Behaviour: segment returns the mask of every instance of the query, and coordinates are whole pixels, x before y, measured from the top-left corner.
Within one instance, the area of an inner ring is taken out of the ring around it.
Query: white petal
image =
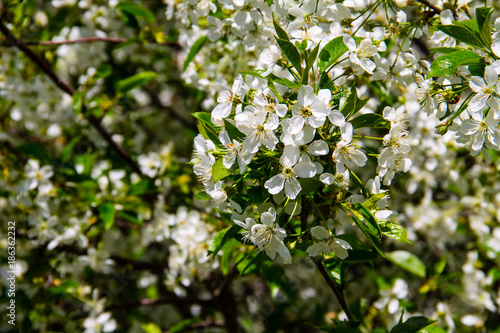
[[[284,187],[285,179],[283,174],[277,174],[279,175],[274,176],[270,179],[264,184],[266,189],[268,189],[269,193],[275,195],[273,194],[277,194],[282,191],[283,187]]]
[[[321,226],[316,226],[312,228],[311,231],[312,236],[319,240],[326,239],[330,237],[330,232],[325,228]]]
[[[285,192],[286,196],[290,199],[295,199],[298,194],[302,189],[298,180],[294,178],[289,178],[285,183]]]
[[[308,146],[308,154],[316,156],[320,156],[328,154],[329,150],[328,144],[325,141],[321,140],[316,140]]]

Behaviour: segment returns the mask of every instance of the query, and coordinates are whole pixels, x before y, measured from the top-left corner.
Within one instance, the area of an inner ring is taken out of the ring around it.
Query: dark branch
[[[355,322],[356,320],[349,308],[342,292],[331,278],[330,276],[324,267],[321,261],[314,261],[315,264],[318,269],[323,277],[326,281],[338,300],[340,305],[346,314],[350,322]]]
[[[442,11],[443,10],[426,0],[417,0],[415,1],[419,2],[424,5],[432,9],[435,13],[439,15]]]
[[[130,41],[126,38],[108,37],[85,37],[83,38],[73,39],[69,40],[49,41],[25,41],[23,44],[33,46],[56,46],[68,44],[78,44],[98,42],[102,42],[119,44],[124,43]],[[162,45],[169,47],[177,52],[183,48],[179,44],[170,42],[166,42],[146,41],[146,43]],[[10,44],[0,44],[0,46],[14,46]]]
[[[66,82],[54,72],[42,58],[37,55],[20,40],[16,38],[4,24],[4,23],[0,21],[0,30],[11,45],[16,47],[21,51],[46,73],[46,75],[63,91],[71,96],[75,93],[75,89],[70,84]],[[139,166],[122,147],[118,145],[96,117],[92,115],[87,115],[87,119],[91,124],[99,133],[108,144],[132,170],[142,176],[144,176]],[[82,107],[82,112],[86,111],[85,104]]]

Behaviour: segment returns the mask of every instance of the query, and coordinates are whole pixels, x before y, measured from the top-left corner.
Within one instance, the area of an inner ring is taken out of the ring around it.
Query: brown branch
[[[350,310],[344,297],[343,293],[338,287],[332,279],[324,267],[321,261],[314,261],[315,264],[318,269],[323,277],[326,281],[338,300],[340,305],[346,314],[350,322],[356,322],[356,320],[354,316]]]
[[[439,15],[442,11],[442,9],[441,9],[428,1],[429,0],[417,0],[415,1],[419,2],[424,5],[432,9],[435,13]]]
[[[197,304],[207,306],[211,305],[213,303],[209,300],[204,300],[197,298],[181,298],[175,295],[165,297],[156,299],[155,300],[151,299],[141,299],[137,301],[129,302],[124,302],[108,306],[105,310],[107,311],[119,309],[127,309],[139,307],[144,306],[155,306],[167,304],[174,304],[178,305],[181,303],[185,303],[190,305],[193,304]]]
[[[33,46],[55,46],[71,44],[78,44],[98,42],[102,42],[119,44],[124,43],[130,40],[125,38],[109,37],[99,37],[95,36],[93,37],[87,37],[68,40],[50,41],[25,41],[23,44]],[[171,42],[166,42],[146,41],[146,43],[162,45],[169,47],[176,51],[183,49],[179,44]],[[9,43],[7,44],[0,44],[0,46],[14,46]]]
[[[43,59],[37,55],[20,40],[15,37],[2,21],[0,21],[0,30],[10,43],[11,45],[16,47],[35,63],[36,65],[40,67],[51,80],[63,91],[72,96],[75,92],[74,88],[55,73]],[[118,145],[96,117],[92,115],[87,115],[87,119],[91,124],[99,133],[108,144],[133,171],[144,177],[144,176],[139,166],[122,147]],[[82,105],[82,112],[85,113],[86,109],[86,105]]]

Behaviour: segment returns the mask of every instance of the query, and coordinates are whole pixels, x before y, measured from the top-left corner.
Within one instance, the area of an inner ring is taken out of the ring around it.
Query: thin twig
[[[55,73],[43,59],[37,55],[19,39],[17,39],[5,25],[4,23],[0,21],[0,30],[10,43],[11,45],[16,47],[29,58],[46,73],[46,74],[61,90],[72,96],[75,92],[74,88]],[[91,124],[99,133],[108,144],[134,172],[138,173],[140,176],[144,176],[139,166],[122,147],[118,145],[96,117],[92,115],[87,115],[87,119]],[[86,112],[86,106],[82,105],[82,112]]]
[[[326,281],[338,300],[340,305],[346,314],[350,322],[355,322],[356,320],[354,316],[350,310],[344,297],[343,293],[338,287],[332,279],[324,267],[321,261],[314,261],[315,264],[318,269],[323,277]]]
[[[417,0],[415,1],[419,2],[424,5],[432,9],[435,13],[439,15],[442,11],[443,10],[426,0]]]
[[[128,42],[130,40],[125,38],[111,37],[102,37],[95,36],[91,37],[87,37],[67,40],[45,41],[25,41],[23,44],[33,46],[56,46],[70,44],[78,44],[98,42],[102,42],[119,44]],[[171,42],[166,42],[146,41],[146,43],[162,45],[169,47],[177,51],[181,50],[182,48],[179,44]],[[0,46],[12,46],[12,44],[0,44]]]

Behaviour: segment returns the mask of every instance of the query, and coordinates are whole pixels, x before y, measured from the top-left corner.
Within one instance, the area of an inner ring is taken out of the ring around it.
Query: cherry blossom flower
[[[230,115],[234,102],[241,98],[245,95],[248,88],[244,82],[241,74],[236,77],[232,87],[232,91],[226,90],[222,91],[219,95],[217,99],[218,105],[213,109],[212,114],[212,121],[215,125],[220,126],[224,125],[222,120]],[[237,113],[241,111],[241,104],[237,104]]]
[[[353,130],[352,123],[347,122],[342,126],[340,127],[341,131],[341,140],[337,144],[336,148],[332,156],[333,160],[337,163],[337,172],[342,173],[344,172],[346,167],[351,166],[354,164],[358,166],[363,166],[366,164],[367,158],[365,154],[359,149],[351,145],[352,140]]]
[[[500,119],[495,119],[491,114],[484,118],[481,113],[472,113],[472,119],[467,119],[462,123],[461,132],[468,137],[471,147],[471,154],[474,156],[479,154],[484,144],[489,148],[498,150],[500,146],[500,135],[498,126],[500,121]]]
[[[343,41],[345,45],[349,48],[349,59],[351,63],[359,66],[368,73],[372,74],[376,67],[375,63],[371,60],[369,58],[373,56],[377,53],[377,49],[372,43],[371,39],[363,39],[359,44],[357,47],[354,38],[349,35],[344,35]]]
[[[482,77],[474,76],[470,79],[469,85],[472,91],[474,91],[476,94],[469,103],[468,107],[469,113],[474,113],[479,112],[484,109],[487,103],[497,114],[500,106],[500,88],[498,85],[498,75],[496,71],[490,66],[485,68],[484,76],[484,80]]]
[[[299,162],[300,152],[299,148],[295,146],[285,146],[283,154],[280,159],[280,162],[282,166],[282,172],[279,174],[274,176],[265,183],[265,188],[268,189],[269,193],[274,195],[280,193],[285,187],[285,195],[290,199],[294,200],[302,188],[296,177],[308,178],[313,177],[316,173],[316,166],[308,159],[304,159]]]
[[[312,86],[301,86],[298,95],[297,100],[292,109],[291,125],[289,128],[290,134],[296,134],[301,131],[306,123],[310,125],[314,128],[317,128],[323,125],[327,117],[331,110],[332,109],[328,106],[331,98],[331,92],[327,89],[323,89],[319,91],[317,97],[314,93]]]
[[[285,264],[291,264],[292,259],[288,249],[284,244],[283,241],[286,236],[286,231],[275,222],[276,218],[276,212],[274,208],[270,208],[268,211],[261,214],[261,224],[254,224],[251,228],[252,237],[251,238],[254,244],[258,246],[261,251],[266,251],[266,253],[271,259],[275,258],[277,253],[279,256],[281,261]]]
[[[338,258],[342,260],[348,258],[348,252],[346,251],[352,249],[352,246],[347,242],[341,239],[332,236],[329,230],[321,226],[316,226],[311,229],[311,233],[313,237],[319,240],[325,240],[316,243],[309,247],[308,247],[306,251],[308,255],[314,257],[323,254],[327,255],[331,253],[335,253]]]

